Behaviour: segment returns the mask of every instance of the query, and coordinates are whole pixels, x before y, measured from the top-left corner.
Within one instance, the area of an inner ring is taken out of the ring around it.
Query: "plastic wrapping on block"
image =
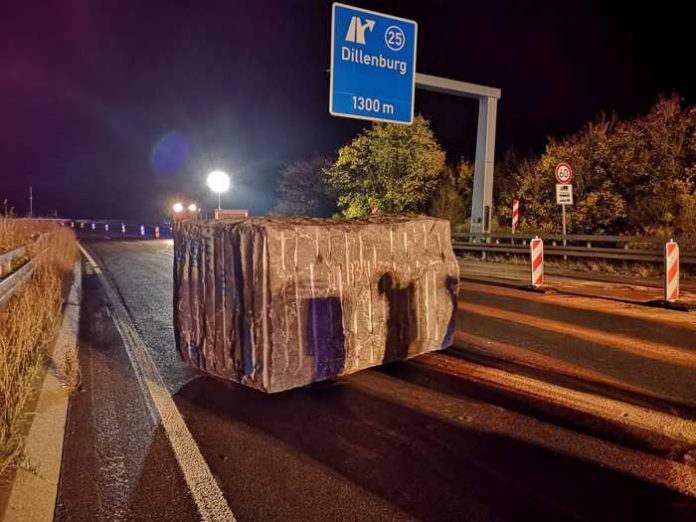
[[[202,371],[267,392],[277,392],[396,360],[402,360],[451,345],[458,285],[458,266],[452,249],[449,221],[421,216],[377,216],[359,220],[291,219],[249,219],[238,221],[181,221],[175,226],[174,315],[177,348],[182,359]]]

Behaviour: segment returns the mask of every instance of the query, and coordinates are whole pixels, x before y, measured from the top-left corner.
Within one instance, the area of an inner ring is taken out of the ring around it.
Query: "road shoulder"
[[[138,383],[109,309],[109,301],[98,275],[89,267],[84,278],[84,293],[79,342],[79,356],[83,377],[81,389],[71,397],[67,419],[65,449],[55,516],[55,520],[124,520],[128,519],[177,520],[193,520],[199,518],[196,507],[187,491],[183,477],[161,427],[153,418]]]

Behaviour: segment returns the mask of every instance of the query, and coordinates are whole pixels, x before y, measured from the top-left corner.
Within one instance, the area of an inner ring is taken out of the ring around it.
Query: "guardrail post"
[[[668,302],[675,302],[679,297],[680,288],[679,281],[680,276],[679,257],[679,245],[671,239],[665,244],[664,253],[664,299]]]

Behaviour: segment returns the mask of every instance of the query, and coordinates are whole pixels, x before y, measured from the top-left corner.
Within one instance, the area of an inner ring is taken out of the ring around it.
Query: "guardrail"
[[[2,308],[19,287],[30,277],[34,269],[33,260],[30,259],[19,268],[0,280],[0,308]],[[16,260],[20,259],[26,256],[28,251],[28,247],[24,246],[10,252],[0,255],[0,277],[4,276],[10,272]]]
[[[612,236],[584,235],[536,234],[472,233],[456,233],[452,235],[454,252],[479,252],[484,259],[487,254],[529,255],[529,241],[536,237],[543,239],[545,246],[545,255],[568,258],[601,259],[638,262],[658,263],[664,260],[662,248],[669,238],[641,236]],[[696,248],[693,240],[674,238],[681,246],[681,263],[685,265],[696,265]]]
[[[2,308],[15,292],[32,275],[34,267],[33,260],[29,260],[28,262],[8,276],[0,281],[0,308]]]
[[[15,260],[26,256],[27,248],[28,247],[24,246],[14,250],[0,255],[0,277],[4,276],[4,275],[9,273],[12,269],[12,265],[14,264]]]
[[[130,222],[126,221],[110,220],[61,219],[56,221],[62,226],[72,228],[80,238],[129,239],[168,239],[173,237],[172,232],[172,225],[168,222],[156,223]]]

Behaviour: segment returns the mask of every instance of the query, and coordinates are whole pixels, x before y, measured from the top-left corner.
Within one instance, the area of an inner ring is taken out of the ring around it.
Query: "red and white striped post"
[[[512,199],[512,234],[515,234],[517,227],[518,229],[519,217],[519,199]]]
[[[665,275],[664,286],[664,299],[668,302],[675,302],[679,297],[679,247],[677,243],[671,240],[665,244],[664,257],[664,261],[665,267],[664,271]]]
[[[126,228],[124,223],[121,223],[121,233],[124,234],[126,233]]]
[[[146,226],[142,225],[141,224],[140,229],[141,236],[144,236],[145,234],[145,227]]]
[[[160,235],[160,230],[159,226],[155,226],[154,232],[155,236],[155,238],[159,239]]]
[[[543,240],[537,237],[536,237],[530,241],[531,271],[531,285],[536,288],[541,287],[544,283],[544,251]]]

